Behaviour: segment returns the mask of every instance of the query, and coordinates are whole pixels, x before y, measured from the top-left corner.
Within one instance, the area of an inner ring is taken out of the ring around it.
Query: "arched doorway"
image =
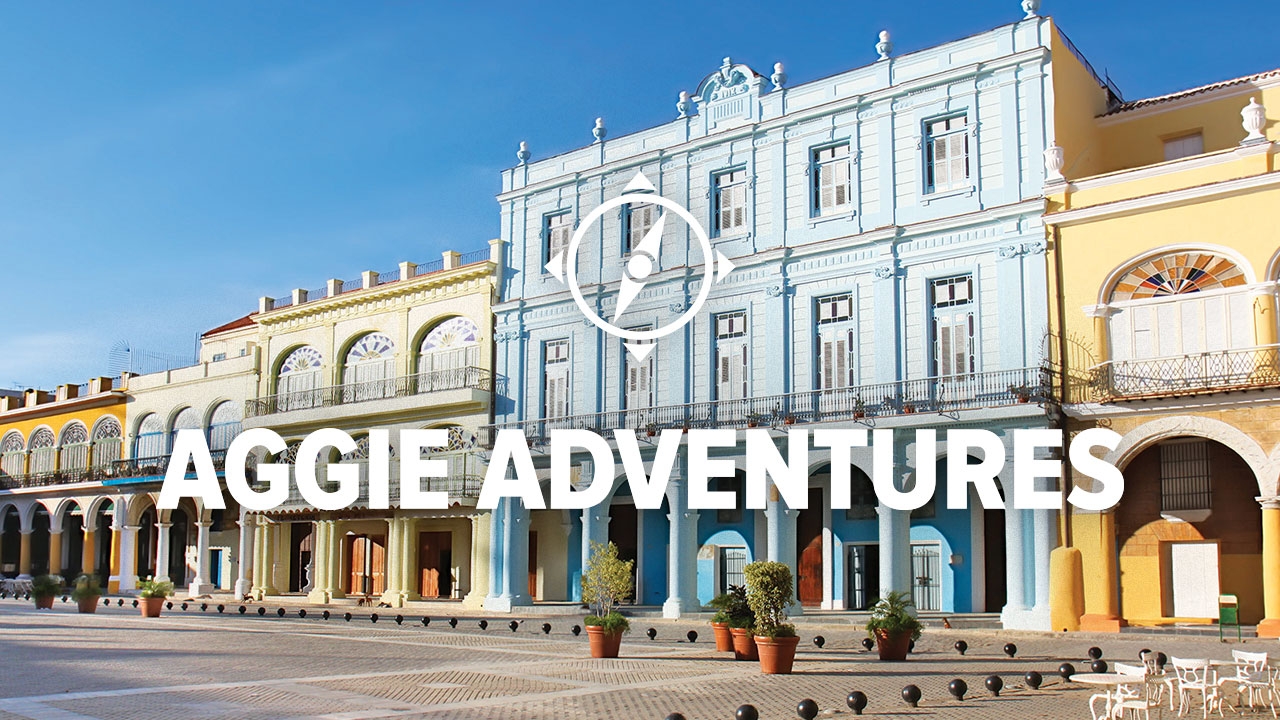
[[[31,544],[31,574],[35,576],[50,573],[50,515],[43,505],[37,504],[31,518],[32,535],[30,540]]]
[[[78,502],[72,501],[62,510],[61,521],[62,543],[61,556],[59,566],[63,574],[69,578],[73,578],[82,571],[84,552],[84,530],[86,526],[84,522],[84,513]]]
[[[1131,624],[1169,623],[1176,620],[1208,621],[1217,617],[1218,594],[1233,594],[1239,597],[1241,622],[1252,625],[1262,618],[1261,510],[1255,498],[1259,493],[1257,480],[1246,461],[1232,449],[1216,441],[1190,436],[1167,438],[1143,450],[1122,468],[1126,482],[1125,500],[1115,509],[1120,577],[1120,615]]]
[[[147,578],[154,577],[156,573],[156,541],[157,537],[156,518],[156,512],[153,505],[149,505],[139,515],[137,536],[136,541],[137,545],[135,567],[135,573],[140,578]]]
[[[188,565],[186,556],[190,535],[191,525],[188,513],[182,507],[170,511],[169,543],[167,565],[168,576],[175,586],[182,587],[188,585]]]
[[[3,513],[0,517],[0,576],[7,578],[16,577],[19,573],[21,535],[20,530],[20,516],[15,506],[9,505],[4,508]]]
[[[745,507],[745,473],[739,469],[733,476],[711,478],[710,486],[711,491],[735,493],[733,508],[699,511],[697,538],[699,548],[697,561],[698,599],[703,605],[732,586],[745,586],[744,566],[760,557],[756,547],[757,511]]]

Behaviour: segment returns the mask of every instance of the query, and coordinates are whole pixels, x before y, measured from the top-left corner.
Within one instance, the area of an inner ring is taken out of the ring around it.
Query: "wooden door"
[[[822,526],[823,497],[821,488],[809,488],[808,509],[800,511],[797,522],[797,596],[802,606],[817,606],[821,604],[823,595],[823,549]]]
[[[537,599],[537,532],[529,531],[528,568],[528,594],[531,599]]]
[[[452,592],[451,581],[452,555],[451,550],[452,532],[421,532],[419,540],[420,594],[425,598],[448,598]]]
[[[1005,514],[1001,509],[990,509],[983,512],[985,553],[985,605],[983,609],[987,612],[1000,612],[1005,605],[1007,596]]]
[[[366,574],[366,562],[368,566],[369,588],[368,595],[381,595],[385,589],[385,538],[381,536],[355,536],[349,539],[348,556],[350,560],[350,578],[347,590],[348,594],[365,595],[364,579]]]

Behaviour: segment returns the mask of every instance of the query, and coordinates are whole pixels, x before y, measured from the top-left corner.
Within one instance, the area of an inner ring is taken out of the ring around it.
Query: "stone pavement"
[[[1229,658],[1231,647],[1211,638],[1139,633],[1070,636],[973,630],[929,630],[907,663],[881,663],[859,646],[863,634],[847,625],[817,626],[805,623],[794,676],[761,676],[757,664],[715,653],[710,628],[702,623],[638,619],[617,660],[589,660],[585,634],[576,638],[569,630],[577,618],[529,618],[513,633],[506,617],[490,617],[488,630],[478,628],[478,618],[460,618],[455,630],[439,615],[423,628],[420,612],[395,625],[396,610],[383,610],[374,624],[367,609],[333,608],[327,622],[313,606],[303,620],[294,605],[279,619],[272,604],[263,618],[253,604],[243,617],[229,604],[225,614],[193,604],[183,613],[177,604],[160,619],[143,619],[128,603],[80,616],[72,603],[57,602],[53,611],[35,611],[30,602],[0,599],[0,719],[68,720],[151,717],[226,718],[324,718],[595,719],[660,720],[679,710],[690,720],[729,719],[740,703],[754,703],[763,718],[794,718],[797,701],[814,698],[824,717],[853,717],[843,700],[849,691],[861,690],[871,698],[866,714],[975,720],[1004,716],[1024,718],[1089,718],[1087,701],[1096,689],[1060,682],[1055,670],[1064,659],[1083,670],[1088,646],[1101,646],[1106,660],[1133,661],[1142,647],[1182,656]],[[906,707],[898,693],[907,683],[918,684],[925,696],[918,710]],[[946,693],[947,682],[958,677],[967,681],[971,693],[960,703]],[[992,698],[982,686],[985,676],[999,673],[1006,686],[1000,698]],[[1046,676],[1038,692],[1023,686],[1022,675],[1033,668]],[[1244,649],[1280,651],[1276,641],[1247,640]],[[1009,660],[1000,650],[1007,641],[1019,645],[1017,656]],[[965,658],[951,648],[958,638],[970,644]],[[823,650],[810,643],[818,632],[826,636]],[[700,633],[694,644],[684,638],[690,628]],[[648,626],[657,629],[656,641],[645,637]],[[539,626],[551,622],[553,632],[544,636]]]

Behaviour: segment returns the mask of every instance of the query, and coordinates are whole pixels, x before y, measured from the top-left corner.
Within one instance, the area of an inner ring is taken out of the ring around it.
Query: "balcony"
[[[1048,368],[1038,367],[941,377],[742,399],[693,403],[632,410],[620,410],[481,427],[480,440],[485,447],[492,447],[498,430],[520,428],[532,445],[545,444],[552,429],[586,429],[599,433],[620,429],[634,429],[654,433],[663,429],[776,427],[802,423],[820,423],[850,421],[871,424],[879,418],[926,413],[952,414],[963,411],[1052,401],[1052,373]]]
[[[124,459],[115,461],[109,464],[88,468],[73,469],[15,475],[0,475],[0,490],[57,486],[82,483],[118,481],[132,479],[163,476],[167,470],[170,457],[168,455],[136,459]],[[226,450],[215,450],[210,453],[216,470],[221,473],[224,469]]]
[[[441,457],[449,462],[448,476],[441,478],[423,478],[420,483],[425,491],[447,492],[451,505],[457,504],[460,499],[474,499],[479,497],[483,479],[483,470],[480,456],[474,451],[447,454]],[[303,497],[291,476],[289,494],[286,500],[268,514],[312,514],[320,512]],[[345,511],[367,511],[369,507],[368,461],[353,462],[359,469],[359,496]],[[391,507],[400,507],[400,495],[399,463],[392,457],[389,468],[389,503]],[[316,468],[317,483],[329,492],[337,488],[327,480],[328,467],[321,465]]]
[[[1280,345],[1263,346],[1148,359],[1106,362],[1094,368],[1090,380],[1090,398],[1097,402],[1173,397],[1232,391],[1280,387]]]
[[[437,395],[454,391],[475,391],[486,394],[494,390],[494,379],[490,371],[476,367],[465,367],[369,381],[318,388],[303,391],[277,394],[264,398],[246,401],[245,410],[246,419],[257,418],[300,411],[315,410],[425,395]],[[478,402],[483,405],[485,400],[467,396],[458,399],[462,402]],[[502,393],[504,382],[498,381],[498,391]],[[264,423],[251,423],[247,426],[260,426]]]

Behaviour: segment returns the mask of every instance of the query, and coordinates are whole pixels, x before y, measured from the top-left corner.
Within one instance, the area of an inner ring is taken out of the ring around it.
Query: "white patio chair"
[[[1277,717],[1272,673],[1268,663],[1268,654],[1232,650],[1232,656],[1235,663],[1235,674],[1217,679],[1219,687],[1234,686],[1237,693],[1237,705],[1247,695],[1251,709],[1256,707],[1256,700],[1260,697],[1265,698],[1267,705],[1273,713],[1273,718]]]
[[[1091,714],[1095,720],[1110,717],[1118,717],[1118,709],[1121,703],[1126,700],[1133,700],[1144,694],[1141,685],[1145,682],[1147,671],[1146,666],[1117,663],[1113,668],[1114,673],[1132,676],[1137,680],[1132,684],[1122,684],[1115,686],[1111,692],[1095,693],[1090,697],[1089,704]],[[1103,708],[1100,712],[1096,706],[1100,700],[1103,704]]]
[[[1189,659],[1169,658],[1177,678],[1179,702],[1178,715],[1183,715],[1191,706],[1191,698],[1193,694],[1202,694],[1202,717],[1207,718],[1209,713],[1215,709],[1222,715],[1221,693],[1215,679],[1213,669],[1208,659]]]
[[[1162,689],[1160,682],[1149,673],[1145,665],[1130,665],[1117,663],[1114,668],[1118,674],[1134,676],[1136,682],[1123,684],[1117,687],[1118,697],[1112,708],[1112,717],[1121,720],[1127,717],[1144,720],[1151,720],[1151,710],[1155,708],[1157,720],[1162,718],[1163,707],[1161,695]]]
[[[1141,655],[1141,659],[1147,670],[1148,679],[1154,684],[1154,689],[1158,700],[1162,699],[1167,689],[1169,698],[1170,711],[1174,710],[1174,699],[1176,688],[1176,677],[1172,672],[1167,672],[1158,665],[1158,654],[1152,650]]]

